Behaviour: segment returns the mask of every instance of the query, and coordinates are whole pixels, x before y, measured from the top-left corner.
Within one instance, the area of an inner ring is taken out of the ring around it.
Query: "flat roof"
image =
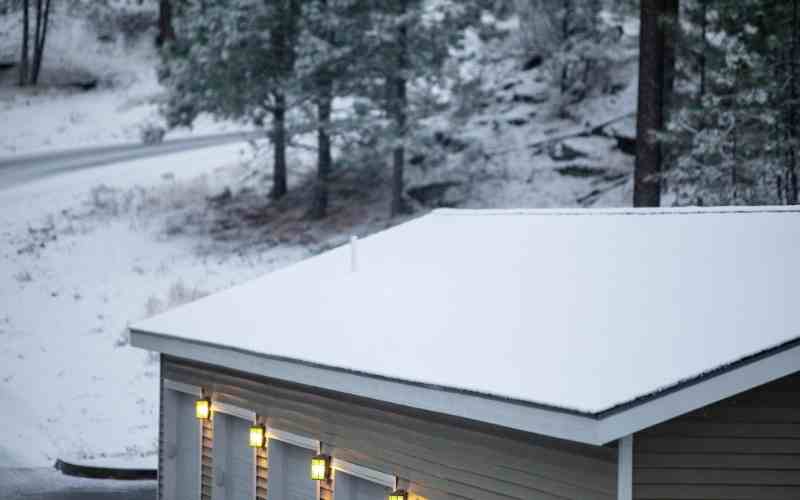
[[[354,271],[350,244],[131,326],[135,343],[137,334],[166,338],[364,375],[348,392],[359,394],[371,376],[512,401],[595,418],[800,338],[796,292],[800,279],[800,210],[782,207],[763,208],[572,210],[439,210],[356,242]]]

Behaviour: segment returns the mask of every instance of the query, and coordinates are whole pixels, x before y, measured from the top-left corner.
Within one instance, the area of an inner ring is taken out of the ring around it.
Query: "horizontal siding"
[[[318,439],[338,458],[399,476],[410,481],[409,490],[430,500],[456,498],[490,500],[525,499],[564,499],[609,500],[616,496],[616,450],[574,444],[543,437],[527,436],[523,439],[500,432],[477,430],[385,408],[326,395],[312,393],[261,378],[245,376],[169,359],[165,364],[164,377],[201,386],[213,391],[215,399],[252,409],[265,419],[268,425]]]
[[[634,497],[639,500],[800,500],[800,374],[795,374],[637,433],[634,442]]]

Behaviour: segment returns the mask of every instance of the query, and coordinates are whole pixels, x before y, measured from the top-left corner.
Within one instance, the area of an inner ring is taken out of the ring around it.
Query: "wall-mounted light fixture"
[[[262,448],[266,446],[266,428],[262,425],[252,425],[249,430],[249,446],[255,448]]]
[[[320,454],[313,457],[311,461],[311,480],[325,481],[330,478],[330,456]]]
[[[395,490],[389,495],[388,500],[407,500],[408,496],[407,492],[404,490]]]
[[[210,418],[211,414],[211,402],[209,398],[204,398],[196,401],[195,406],[196,413],[196,417],[201,420],[206,420]]]

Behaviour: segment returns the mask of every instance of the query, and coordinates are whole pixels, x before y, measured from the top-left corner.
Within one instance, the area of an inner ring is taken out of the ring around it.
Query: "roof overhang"
[[[413,382],[274,356],[193,340],[131,329],[131,342],[133,346],[211,365],[288,382],[403,406],[565,440],[594,445],[603,445],[652,426],[799,371],[800,367],[800,338],[794,340],[692,379],[677,384],[670,388],[599,413],[592,414],[447,387]]]

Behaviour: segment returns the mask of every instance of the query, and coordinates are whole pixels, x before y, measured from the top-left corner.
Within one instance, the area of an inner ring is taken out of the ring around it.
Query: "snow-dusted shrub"
[[[166,129],[163,126],[152,123],[147,123],[141,127],[140,134],[141,143],[148,145],[157,144],[162,142],[166,133]]]
[[[167,293],[165,298],[162,299],[152,296],[147,300],[145,307],[147,317],[151,317],[174,308],[202,298],[208,295],[208,292],[197,288],[187,287],[182,280],[178,280],[171,285]]]
[[[22,270],[14,274],[14,277],[17,282],[21,283],[25,283],[32,282],[33,278],[31,274],[28,270]]]
[[[209,295],[209,293],[196,287],[192,288],[186,286],[182,280],[178,280],[171,285],[165,297],[161,298],[154,296],[149,297],[145,304],[145,311],[146,317],[151,317],[174,308],[194,301]],[[115,342],[115,347],[122,347],[129,344],[129,331],[126,329]]]

